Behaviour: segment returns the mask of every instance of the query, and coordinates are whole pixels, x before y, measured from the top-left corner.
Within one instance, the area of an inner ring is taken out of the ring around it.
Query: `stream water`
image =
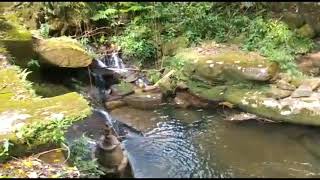
[[[67,139],[79,138],[84,133],[93,140],[98,140],[103,133],[103,127],[105,123],[113,127],[119,136],[125,136],[123,143],[128,155],[134,177],[254,177],[320,177],[320,136],[318,128],[312,127],[273,123],[264,123],[256,121],[249,121],[238,123],[223,121],[225,115],[231,112],[220,109],[181,109],[168,105],[152,110],[140,110],[126,106],[107,112],[101,107],[96,107],[93,115],[82,121],[77,122],[68,130]],[[105,96],[108,86],[101,74],[95,73],[95,85],[100,91],[101,96]],[[111,67],[105,63],[101,61],[105,66]]]
[[[100,118],[115,129],[122,136],[126,134],[123,144],[128,154],[130,163],[135,177],[252,177],[320,177],[320,137],[317,128],[284,124],[263,123],[256,121],[249,121],[241,123],[232,123],[223,120],[226,114],[231,113],[220,109],[214,110],[192,109],[179,109],[167,105],[154,110],[142,110],[126,107],[116,109],[108,113],[99,109]],[[102,67],[124,68],[123,61],[114,54],[108,61],[104,60]],[[97,123],[91,122],[86,129],[95,129]]]
[[[144,132],[144,136],[128,136],[124,142],[136,178],[137,177],[248,177],[320,177],[319,171],[320,163],[319,134],[317,128],[297,126],[286,124],[281,124],[263,123],[254,121],[241,123],[232,123],[223,120],[223,115],[220,110],[189,110],[177,109],[171,106],[166,106],[159,109],[152,111],[133,109],[129,107],[124,107],[111,112],[112,117],[116,119],[132,126]]]

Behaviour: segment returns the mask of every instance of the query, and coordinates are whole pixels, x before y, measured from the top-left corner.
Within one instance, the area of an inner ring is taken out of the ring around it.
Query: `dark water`
[[[223,121],[223,115],[220,111],[210,110],[189,110],[177,109],[167,106],[153,111],[145,111],[124,107],[111,112],[112,117],[118,120],[130,125],[143,132],[145,136],[129,135],[124,143],[129,155],[135,177],[320,177],[319,173],[320,163],[320,146],[318,128],[307,127],[284,124],[260,123],[262,122],[249,121],[241,123],[234,123]]]

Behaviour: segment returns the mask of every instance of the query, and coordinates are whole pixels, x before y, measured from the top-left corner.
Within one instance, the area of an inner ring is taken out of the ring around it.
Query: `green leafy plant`
[[[58,119],[52,120],[49,122],[43,121],[24,126],[17,132],[17,136],[19,137],[19,140],[24,142],[31,146],[35,144],[53,143],[57,143],[58,144],[65,141],[64,133],[65,131],[72,123],[74,121],[66,118],[62,118],[64,119]]]
[[[160,80],[161,76],[161,73],[159,71],[152,69],[150,70],[148,70],[146,74],[147,77],[153,84]]]
[[[32,59],[27,63],[27,67],[31,70],[35,71],[39,69],[40,67],[39,61],[34,59]]]
[[[130,59],[137,60],[140,64],[141,65],[145,63],[150,63],[154,61],[155,59],[156,52],[156,48],[152,41],[150,39],[151,29],[146,27],[136,27],[132,26],[131,28],[129,27],[126,31],[125,29],[124,35],[120,36],[114,38],[114,40],[123,50],[123,54],[126,59]]]
[[[44,23],[40,25],[40,30],[39,28],[40,34],[40,35],[46,38],[50,37],[49,36],[49,33],[50,27],[48,23]]]
[[[261,54],[267,57],[272,61],[274,61],[278,63],[282,69],[292,74],[300,74],[298,70],[294,61],[297,54],[305,53],[312,49],[313,45],[312,41],[309,39],[301,37],[296,34],[290,30],[287,25],[279,21],[273,20],[266,20],[261,17],[256,17],[249,25],[247,33],[248,35],[246,40],[245,40],[243,48],[250,51],[254,50],[258,50]]]
[[[70,152],[70,161],[78,168],[81,173],[80,174],[81,177],[88,177],[92,178],[94,177],[98,178],[105,173],[98,167],[100,167],[96,160],[97,159],[92,160],[88,160],[88,156],[89,158],[91,156],[91,152],[89,148],[89,143],[90,139],[88,138],[83,134],[80,138],[76,140],[69,146]]]
[[[0,157],[1,157],[9,155],[9,146],[13,145],[11,144],[13,143],[10,143],[8,139],[5,139],[4,141],[3,139],[2,146],[0,153]]]

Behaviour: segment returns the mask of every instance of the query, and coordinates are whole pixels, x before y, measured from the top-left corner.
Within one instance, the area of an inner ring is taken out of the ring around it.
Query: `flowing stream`
[[[92,116],[74,126],[75,130],[68,134],[74,137],[79,137],[84,131],[91,139],[98,139],[103,133],[102,126],[106,123],[114,128],[118,135],[125,136],[123,144],[128,154],[134,177],[174,177],[178,178],[205,177],[320,177],[320,135],[316,127],[298,126],[289,124],[269,123],[264,123],[257,121],[248,121],[240,123],[227,122],[223,120],[225,116],[233,112],[220,109],[181,109],[166,105],[154,110],[139,110],[127,106],[107,112],[102,108],[96,108]],[[125,67],[121,59],[114,54],[107,60],[99,60],[98,65],[102,68],[115,68],[122,72]],[[94,73],[96,86],[102,91],[106,91],[106,85],[101,75]]]

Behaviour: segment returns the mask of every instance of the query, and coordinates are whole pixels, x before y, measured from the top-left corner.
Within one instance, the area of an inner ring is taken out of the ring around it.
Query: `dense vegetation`
[[[165,43],[173,40],[178,37],[183,37],[187,39],[186,43],[190,46],[195,45],[204,40],[214,40],[221,43],[226,42],[231,42],[240,44],[243,49],[250,51],[258,51],[263,55],[279,63],[282,69],[293,73],[297,73],[296,66],[293,62],[297,54],[305,53],[311,49],[313,45],[311,40],[300,36],[279,19],[275,19],[268,11],[269,3],[228,3],[206,2],[197,3],[189,2],[172,3],[166,2],[132,2],[110,3],[44,3],[44,14],[46,15],[41,25],[41,31],[49,34],[48,21],[53,17],[57,17],[64,20],[69,23],[76,24],[76,29],[80,29],[82,35],[77,37],[86,43],[93,42],[99,44],[110,43],[114,43],[122,48],[125,59],[129,59],[140,64],[156,64],[159,68],[162,56],[166,55],[162,47]],[[79,32],[73,32],[71,30],[69,35],[79,35]],[[62,29],[64,34],[66,29]]]
[[[14,23],[9,21],[14,19],[14,22],[22,19],[23,23],[29,28],[27,35],[22,33],[21,39],[31,39],[31,30],[37,30],[43,38],[69,36],[77,40],[86,47],[90,54],[94,57],[102,50],[111,50],[119,47],[123,59],[128,64],[132,64],[144,69],[149,80],[154,84],[165,77],[168,72],[174,72],[165,85],[168,91],[161,90],[164,95],[173,94],[178,83],[185,83],[191,91],[197,92],[213,98],[220,97],[218,101],[233,102],[229,99],[234,100],[232,89],[228,99],[221,96],[219,85],[232,85],[235,81],[243,92],[251,89],[264,91],[265,84],[257,86],[255,82],[234,80],[231,78],[226,81],[221,81],[204,82],[207,80],[188,78],[184,71],[188,65],[184,59],[178,57],[179,48],[196,47],[202,49],[202,45],[211,43],[217,45],[231,44],[237,46],[247,54],[252,51],[257,52],[268,60],[277,63],[266,63],[274,64],[278,63],[281,70],[298,79],[304,77],[297,66],[296,59],[299,55],[303,55],[311,51],[315,46],[313,38],[284,22],[283,19],[270,11],[270,4],[266,3],[244,2],[229,3],[213,2],[90,2],[40,2],[38,3],[15,3],[14,15],[4,14],[5,18],[0,17],[0,24],[6,25],[1,30],[8,34],[1,33],[0,37],[21,34],[19,31],[9,31],[11,26],[14,27]],[[65,145],[66,141],[64,135],[65,130],[76,120],[86,117],[87,113],[79,112],[79,118],[71,117],[59,118],[59,114],[54,114],[57,118],[49,123],[38,121],[30,126],[24,126],[16,135],[25,144],[29,146],[49,143]],[[103,174],[96,161],[88,161],[91,151],[87,149],[89,140],[83,137],[69,145],[70,160],[81,172],[81,177],[98,177]],[[32,58],[27,59],[26,67],[35,74],[40,71],[42,64],[40,59]],[[61,92],[52,93],[53,89],[48,85],[34,84],[35,94],[50,94],[54,96]],[[6,140],[0,150],[0,156],[7,157],[15,145]],[[21,104],[27,107],[38,104],[42,108],[42,102],[25,101],[25,105],[19,102],[15,104],[19,108]],[[212,63],[206,58],[205,67],[211,69],[207,74],[215,74]],[[247,68],[248,58],[244,58],[243,67]],[[265,67],[258,60],[254,59],[258,67]],[[248,79],[252,80],[253,73],[248,72]],[[87,67],[93,58],[88,55],[89,63],[83,67]],[[267,81],[273,83],[274,79],[268,77]],[[121,81],[120,86],[125,87],[125,82]],[[198,72],[204,70],[199,65]],[[243,71],[242,67],[238,66],[238,71]],[[26,75],[23,70],[22,74],[26,80]],[[65,89],[61,89],[62,94],[66,93]],[[234,97],[243,97],[242,93]],[[1,52],[6,50],[0,47]],[[270,77],[276,77],[271,73]],[[227,68],[221,67],[222,71]]]

